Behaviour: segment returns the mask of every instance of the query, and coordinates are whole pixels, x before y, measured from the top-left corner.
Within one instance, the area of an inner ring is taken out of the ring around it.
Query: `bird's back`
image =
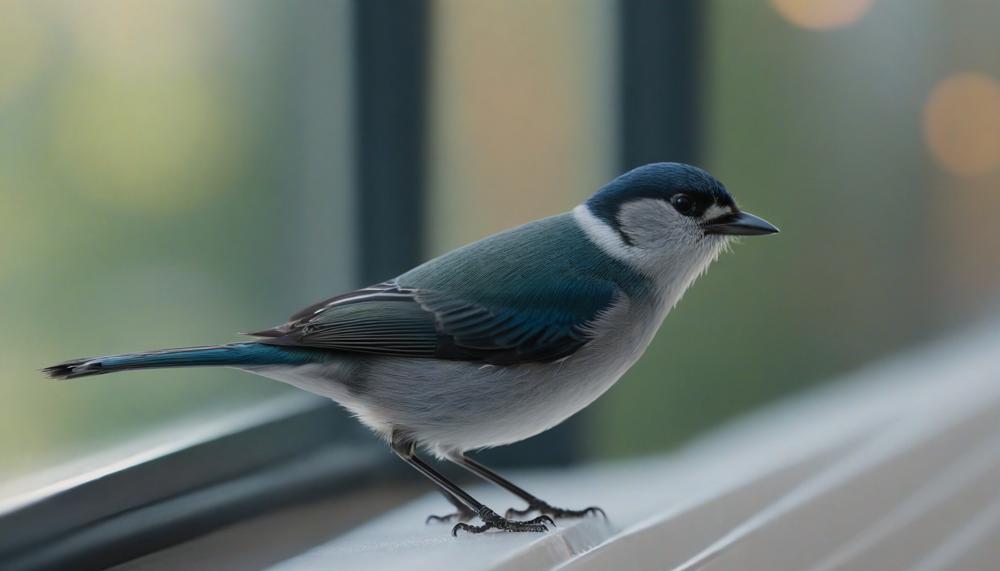
[[[589,239],[570,213],[564,213],[526,224],[482,239],[433,259],[399,276],[396,281],[400,286],[447,292],[488,305],[507,305],[515,295],[525,308],[561,307],[568,297],[579,300],[581,315],[590,315],[599,308],[584,301],[592,298],[594,304],[603,302],[598,295],[588,298],[586,292],[594,288],[604,288],[609,284],[629,296],[647,294],[650,286],[648,279],[631,267],[607,255]]]

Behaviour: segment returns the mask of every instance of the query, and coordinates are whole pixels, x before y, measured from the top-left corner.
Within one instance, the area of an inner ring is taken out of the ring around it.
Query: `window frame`
[[[323,494],[338,494],[401,475],[399,468],[390,464],[390,456],[372,439],[359,437],[360,428],[345,433],[341,415],[335,414],[333,403],[305,395],[289,395],[210,423],[195,420],[173,430],[177,447],[136,455],[71,479],[11,499],[0,506],[0,566],[4,569],[80,569],[108,567],[192,538],[241,519]]]

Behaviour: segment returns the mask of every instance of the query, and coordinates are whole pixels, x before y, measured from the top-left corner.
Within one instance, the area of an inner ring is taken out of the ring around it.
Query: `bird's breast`
[[[594,324],[594,336],[590,342],[572,355],[560,361],[542,364],[528,364],[510,367],[482,367],[470,372],[477,395],[468,398],[482,403],[482,414],[459,434],[433,438],[445,448],[467,449],[506,444],[523,440],[553,427],[592,403],[612,386],[640,358],[658,329],[661,317],[655,307],[641,307],[625,302],[616,305]]]

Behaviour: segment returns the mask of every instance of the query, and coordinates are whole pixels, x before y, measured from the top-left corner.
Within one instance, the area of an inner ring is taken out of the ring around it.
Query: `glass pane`
[[[237,331],[251,331],[280,322],[300,307],[352,284],[353,253],[347,148],[349,49],[347,1],[280,3],[227,0],[155,0],[144,2],[6,2],[0,24],[0,228],[0,345],[0,480],[86,454],[184,416],[237,408],[293,389],[259,377],[227,370],[148,371],[60,382],[43,379],[37,369],[73,357],[237,340]]]
[[[614,71],[614,4],[595,0],[484,2],[445,0],[434,3],[433,152],[431,191],[430,247],[435,255],[494,232],[538,218],[568,210],[605,181],[615,171],[615,90],[609,81]]]

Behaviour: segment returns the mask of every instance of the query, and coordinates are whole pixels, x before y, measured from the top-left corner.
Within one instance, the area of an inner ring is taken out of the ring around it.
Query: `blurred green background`
[[[301,306],[359,284],[353,271],[360,255],[350,208],[357,192],[351,170],[351,32],[347,1],[325,2],[321,48],[303,32],[305,0],[277,3],[260,0],[1,1],[0,6],[0,403],[0,481],[87,454],[190,416],[235,410],[295,389],[231,370],[152,371],[63,384],[42,379],[36,369],[71,357],[228,341],[234,333],[276,324]],[[719,177],[744,206],[783,228],[779,237],[742,242],[701,279],[670,317],[640,364],[582,416],[590,458],[612,457],[663,450],[733,415],[974,321],[997,306],[1000,235],[995,219],[1000,199],[1000,2],[905,0],[709,1],[701,58],[703,165]],[[428,237],[429,257],[500,229],[571,208],[619,171],[616,11],[612,2],[589,0],[474,2],[439,0],[432,3]]]

